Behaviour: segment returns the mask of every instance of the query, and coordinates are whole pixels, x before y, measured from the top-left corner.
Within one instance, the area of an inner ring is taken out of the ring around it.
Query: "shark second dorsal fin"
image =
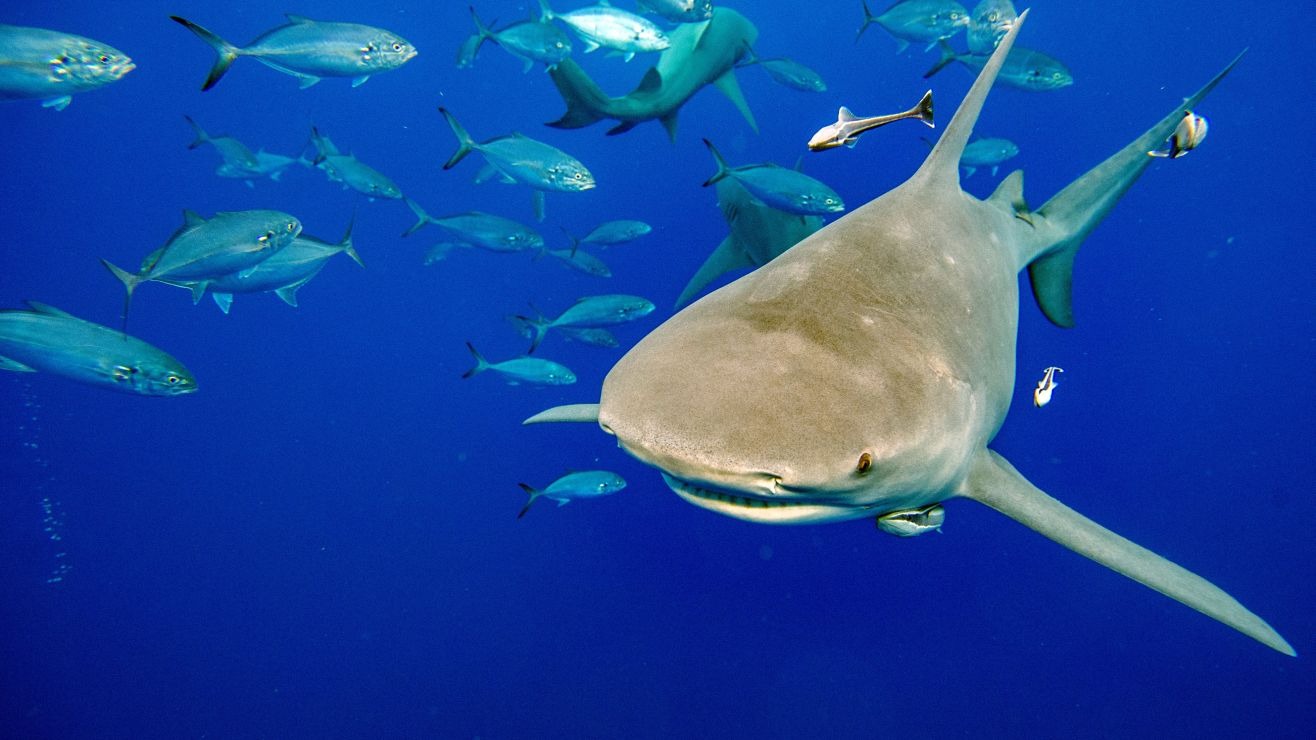
[[[1012,24],[1010,31],[1004,36],[982,70],[941,137],[914,177],[920,179],[933,187],[959,189],[959,162],[972,132],[986,98],[1029,12],[1025,9]]]
[[[987,202],[1014,216],[1032,225],[1031,213],[1024,197],[1023,170],[1015,170],[1005,177],[989,197]]]

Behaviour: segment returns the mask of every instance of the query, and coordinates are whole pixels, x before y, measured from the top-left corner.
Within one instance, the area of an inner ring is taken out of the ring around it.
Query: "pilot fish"
[[[0,24],[0,100],[27,99],[41,99],[42,106],[62,110],[70,103],[73,94],[95,89],[116,81],[135,68],[133,61],[124,53],[104,43],[76,35],[45,29]]]
[[[197,391],[197,384],[191,373],[177,359],[145,342],[104,326],[87,321],[45,304],[29,301],[27,310],[17,309],[0,310],[0,370],[20,372],[48,372],[80,382],[127,393],[152,396],[174,396]]]
[[[419,53],[408,41],[389,31],[361,24],[315,21],[302,16],[287,14],[288,23],[265,32],[245,47],[236,46],[201,26],[178,16],[169,16],[172,20],[184,26],[214,48],[218,56],[202,88],[207,91],[214,86],[238,57],[249,56],[274,69],[297,78],[303,90],[317,83],[324,77],[351,77],[353,88],[362,84],[374,74],[399,68]]]

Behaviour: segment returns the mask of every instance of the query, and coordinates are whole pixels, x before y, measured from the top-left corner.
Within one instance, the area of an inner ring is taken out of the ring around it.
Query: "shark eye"
[[[863,452],[859,458],[856,467],[856,472],[861,475],[866,473],[872,468],[872,455],[868,452]]]

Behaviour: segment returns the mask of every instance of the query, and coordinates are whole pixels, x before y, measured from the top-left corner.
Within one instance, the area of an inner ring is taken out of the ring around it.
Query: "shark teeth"
[[[806,505],[806,502],[786,500],[776,500],[754,497],[749,497],[730,494],[722,491],[699,487],[665,473],[662,474],[668,485],[678,492],[697,498],[715,501],[745,508],[781,508],[795,506]]]

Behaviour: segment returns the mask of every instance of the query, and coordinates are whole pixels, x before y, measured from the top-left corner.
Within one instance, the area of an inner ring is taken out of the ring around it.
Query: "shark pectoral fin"
[[[978,501],[1066,547],[1209,616],[1286,655],[1295,656],[1295,651],[1275,630],[1223,591],[1206,580],[1104,528],[1064,505],[1029,483],[1010,463],[996,453],[984,449],[976,460],[959,495]]]
[[[1073,268],[1076,255],[1080,244],[1073,241],[1060,249],[1037,259],[1028,265],[1030,283],[1036,302],[1048,320],[1062,328],[1073,328],[1075,324],[1073,314],[1072,296]]]
[[[573,404],[554,407],[538,413],[522,421],[523,425],[542,423],[574,422],[579,423],[598,423],[599,404],[593,403],[591,404]]]
[[[21,372],[36,372],[35,369],[17,361],[1,356],[0,357],[0,371]]]
[[[689,302],[709,284],[718,277],[732,270],[753,267],[754,263],[745,250],[733,235],[728,235],[706,260],[687,284],[675,303],[677,309]]]
[[[726,72],[713,83],[722,93],[728,97],[746,120],[754,132],[758,134],[758,127],[755,119],[744,97],[733,69]]]
[[[639,123],[635,121],[623,121],[606,132],[606,136],[613,136],[628,132],[636,126]]]

